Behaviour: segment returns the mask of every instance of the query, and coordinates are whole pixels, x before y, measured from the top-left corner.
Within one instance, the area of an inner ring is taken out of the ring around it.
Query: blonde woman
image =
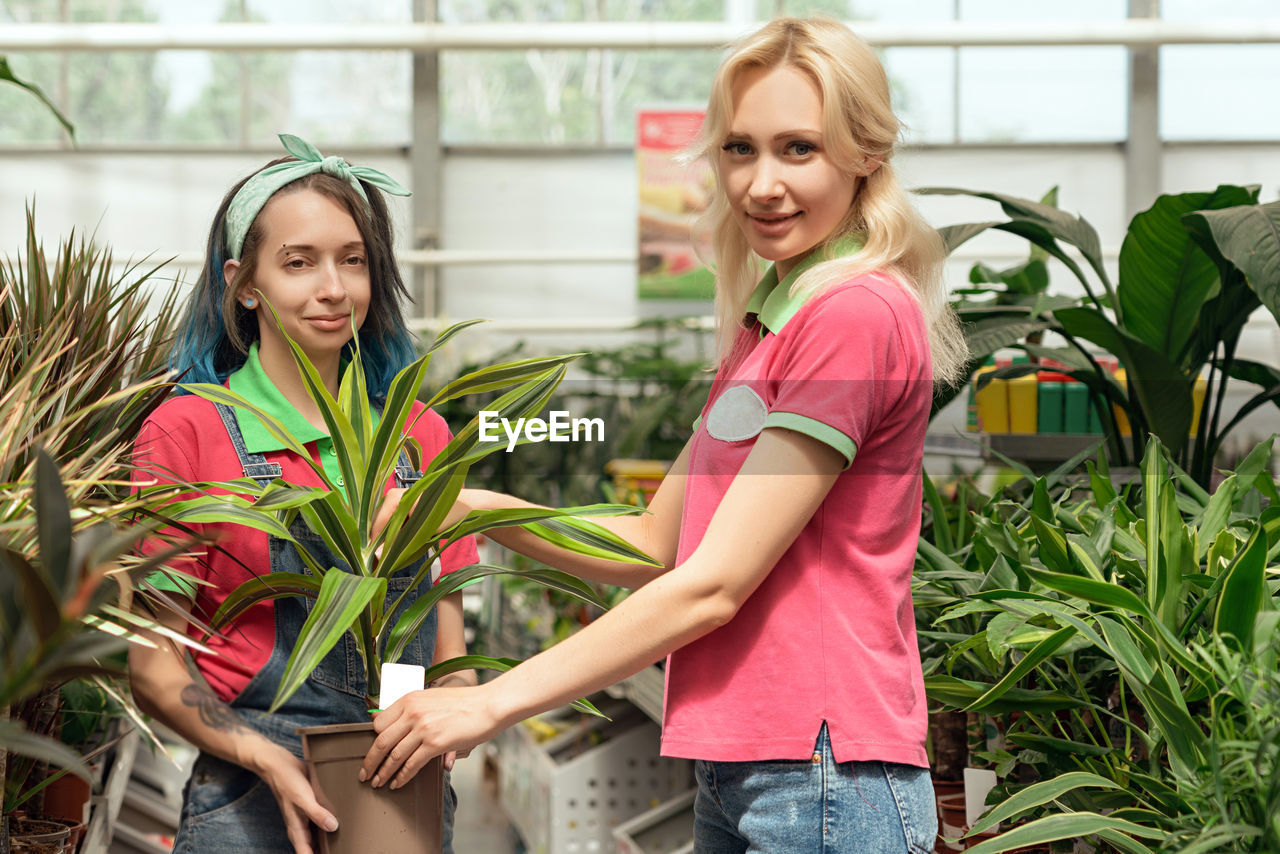
[[[776,20],[734,48],[717,73],[701,139],[719,187],[713,208],[717,261],[718,371],[694,436],[677,459],[645,516],[602,522],[663,562],[658,570],[569,556],[519,530],[501,530],[496,538],[512,548],[585,577],[638,588],[624,603],[562,643],[481,687],[412,694],[374,719],[380,735],[360,772],[375,785],[400,785],[432,755],[474,745],[526,717],[603,687],[667,656],[662,753],[697,760],[696,848],[697,852],[931,852],[936,838],[935,810],[925,754],[926,701],[914,628],[910,580],[919,529],[922,449],[934,381],[954,381],[966,352],[940,282],[941,242],[910,204],[890,165],[899,133],[883,68],[869,47],[835,21]],[[467,489],[457,509],[523,506],[510,496]],[[773,263],[759,279],[759,258]]]

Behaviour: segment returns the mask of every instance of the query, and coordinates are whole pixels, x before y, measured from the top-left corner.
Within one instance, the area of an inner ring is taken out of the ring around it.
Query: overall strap
[[[247,449],[232,406],[220,403],[214,403],[234,447],[243,469],[244,476],[255,479],[263,488],[274,479],[283,476],[280,464],[267,461],[262,453],[250,453]],[[407,489],[422,478],[422,474],[413,465],[406,451],[401,450],[395,470],[396,487]]]
[[[283,476],[280,464],[267,462],[263,454],[248,452],[232,406],[220,403],[214,403],[235,449],[243,469],[244,476],[256,480],[260,486],[265,487],[274,479]]]
[[[422,473],[415,469],[406,451],[402,449],[399,456],[398,464],[396,465],[395,474],[396,486],[403,489],[407,489],[422,478]]]
[[[399,455],[398,462],[395,469],[395,483],[398,488],[407,489],[422,478],[422,473],[415,469],[406,451],[402,449]],[[386,401],[385,396],[375,396],[370,399],[370,406],[381,415]]]

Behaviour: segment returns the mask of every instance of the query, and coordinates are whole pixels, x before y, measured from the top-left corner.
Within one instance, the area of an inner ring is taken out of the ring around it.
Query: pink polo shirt
[[[926,767],[926,699],[916,637],[910,583],[920,524],[922,450],[932,395],[931,366],[924,319],[914,297],[888,275],[863,275],[802,301],[786,297],[788,281],[809,265],[803,265],[780,285],[771,270],[749,306],[761,321],[740,333],[732,359],[717,377],[692,441],[677,562],[683,562],[696,550],[719,503],[764,427],[780,427],[805,433],[837,449],[848,463],[814,516],[731,622],[673,653],[667,661],[662,754],[722,762],[810,758],[822,723],[827,722],[835,760],[880,760]]]
[[[166,400],[144,423],[135,444],[135,483],[166,482],[228,481],[243,477],[242,465],[213,403],[190,394]],[[206,622],[231,591],[245,581],[270,569],[268,534],[232,524],[196,524],[191,527],[217,538],[217,544],[185,561],[170,561],[175,568],[211,584],[197,586],[194,612]],[[205,642],[216,654],[194,653],[195,663],[217,695],[228,702],[235,698],[268,659],[275,640],[274,605],[268,601],[252,607],[231,626]],[[254,355],[247,366],[231,376],[232,388],[256,390],[251,399],[289,425],[317,462],[322,462],[332,445],[329,437],[309,426],[263,375]],[[320,477],[297,455],[269,439],[254,417],[236,412],[250,450],[263,453],[267,461],[281,464],[283,480],[299,486],[322,487]],[[418,441],[427,460],[448,443],[451,434],[441,416],[416,402],[410,417],[408,434]],[[453,545],[440,556],[443,574],[479,562],[474,541],[469,538]],[[187,632],[197,639],[201,634],[192,627]]]

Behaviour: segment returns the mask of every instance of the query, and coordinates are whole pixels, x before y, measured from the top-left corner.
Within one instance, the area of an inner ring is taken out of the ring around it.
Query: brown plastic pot
[[[941,808],[941,800],[948,795],[963,795],[964,785],[963,780],[944,780],[934,778],[932,782],[937,806],[937,813],[939,825],[939,833],[934,850],[938,854],[946,854],[950,852],[963,850],[957,845],[952,845],[943,839],[943,820]]]
[[[90,800],[92,790],[89,781],[70,773],[65,773],[46,787],[43,794],[42,813],[44,817],[63,818],[78,823],[86,821],[86,808]]]
[[[62,820],[72,829],[67,851],[76,852],[86,831],[86,821],[88,817],[88,807],[92,790],[89,782],[75,775],[67,773],[57,779],[46,788],[43,794],[42,817],[54,820]]]
[[[393,791],[386,786],[376,789],[357,780],[360,767],[376,736],[372,722],[298,728],[310,779],[318,800],[338,818],[340,828],[333,833],[317,832],[320,854],[440,854],[442,847],[443,762],[439,756],[433,759],[405,786]]]
[[[939,816],[939,837],[934,850],[942,852],[959,851],[964,849],[963,843],[949,843],[944,838],[955,839],[963,835],[966,831],[965,797],[964,792],[942,794],[937,797]]]

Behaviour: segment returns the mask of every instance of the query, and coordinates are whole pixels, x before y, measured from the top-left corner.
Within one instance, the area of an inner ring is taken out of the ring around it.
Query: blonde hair
[[[927,326],[935,382],[952,384],[962,379],[968,350],[956,315],[950,308],[941,275],[945,249],[937,233],[915,209],[890,164],[902,127],[892,110],[887,76],[872,48],[835,20],[783,18],[775,20],[737,44],[718,69],[696,153],[708,159],[718,187],[706,216],[714,237],[716,270],[715,307],[719,358],[726,360],[758,277],[758,260],[738,224],[719,175],[719,151],[732,125],[733,87],[745,70],[791,66],[811,78],[822,97],[822,142],[829,157],[848,174],[860,176],[850,210],[829,237],[814,250],[829,258],[809,269],[791,286],[792,295],[810,295],[859,274],[879,270],[899,280],[919,301]],[[850,257],[832,259],[832,246],[843,237],[856,234],[865,242],[861,251]]]

